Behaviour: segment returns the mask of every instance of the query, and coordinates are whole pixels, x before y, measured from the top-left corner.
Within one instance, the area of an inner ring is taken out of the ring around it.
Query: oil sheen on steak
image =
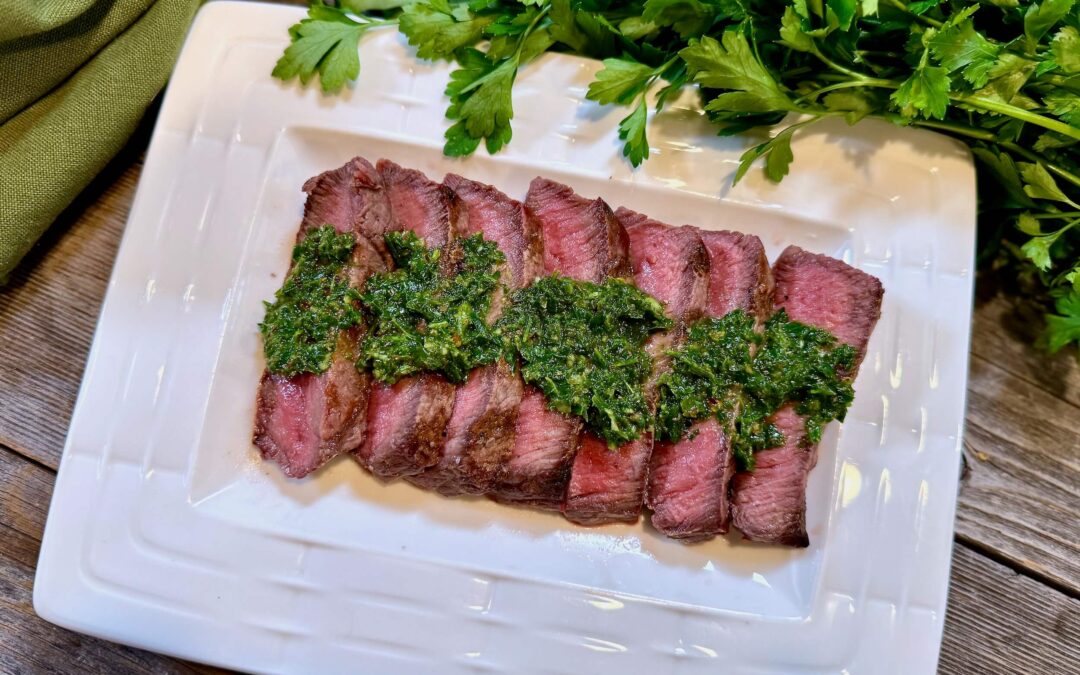
[[[297,478],[307,475],[338,454],[355,450],[364,438],[371,376],[355,368],[355,347],[364,332],[361,326],[340,335],[329,369],[321,374],[307,374],[285,377],[264,372],[257,395],[254,442],[264,457],[278,463],[287,475]],[[366,160],[358,157],[338,169],[326,172],[307,181],[303,188],[308,194],[303,221],[297,237],[299,242],[310,229],[330,224],[339,231],[357,234],[357,244],[347,267],[351,285],[361,290],[369,275],[387,269],[386,261],[364,232],[385,228],[390,221],[389,206],[377,172]]]
[[[879,280],[836,259],[789,246],[772,266],[775,279],[774,303],[777,309],[783,308],[793,320],[827,330],[858,351],[857,364],[847,376],[853,378],[865,353],[869,337],[880,315],[883,289]],[[805,437],[803,421],[790,404],[775,414],[772,420],[785,434],[786,442],[782,447],[757,452],[755,471],[736,474],[733,484],[733,522],[746,538],[755,541],[802,547],[810,545],[806,526],[806,494],[808,475],[817,460],[817,448]]]

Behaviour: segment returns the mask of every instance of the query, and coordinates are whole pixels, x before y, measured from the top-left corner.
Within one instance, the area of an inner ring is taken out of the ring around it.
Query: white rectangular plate
[[[448,66],[421,63],[391,30],[363,40],[361,80],[354,90],[333,98],[268,76],[301,9],[223,2],[206,5],[195,22],[166,96],[105,303],[64,453],[38,569],[34,600],[41,617],[90,634],[201,661],[267,672],[751,672],[756,673],[933,672],[945,608],[964,406],[975,219],[974,174],[965,149],[943,137],[875,122],[822,124],[797,136],[792,174],[775,186],[754,171],[734,190],[728,186],[747,139],[717,139],[692,104],[676,105],[651,121],[652,158],[636,172],[621,159],[615,128],[622,113],[583,100],[596,62],[549,53],[521,73],[515,91],[514,141],[503,154],[451,161],[440,153]],[[881,278],[886,290],[884,310],[856,385],[858,396],[845,424],[829,426],[809,488],[809,549],[749,545],[733,535],[701,545],[681,546],[640,525],[582,529],[553,516],[498,506],[481,499],[446,500],[404,485],[381,485],[346,459],[303,481],[291,481],[259,459],[250,442],[254,390],[263,364],[256,326],[282,277],[303,207],[302,181],[355,155],[392,159],[436,178],[451,170],[522,196],[531,177],[542,174],[666,221],[757,233],[773,257],[788,242],[836,256]]]

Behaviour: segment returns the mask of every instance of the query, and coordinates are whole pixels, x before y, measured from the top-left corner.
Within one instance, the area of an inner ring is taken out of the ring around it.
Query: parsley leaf
[[[348,82],[356,79],[360,69],[358,50],[359,39],[366,30],[381,23],[355,21],[340,10],[318,4],[310,7],[306,18],[289,29],[293,40],[279,59],[272,72],[272,76],[286,81],[298,76],[304,86],[318,73],[322,89],[326,94],[340,91]]]
[[[647,111],[647,104],[643,95],[638,104],[631,113],[619,123],[619,138],[626,141],[623,150],[623,155],[627,157],[633,166],[637,166],[649,156],[649,147],[646,135]]]
[[[1029,197],[1037,199],[1044,199],[1066,203],[1076,206],[1064,193],[1057,184],[1055,180],[1043,165],[1036,163],[1018,163],[1020,173],[1025,183],[1024,191]]]
[[[452,59],[455,51],[463,47],[472,46],[482,39],[485,29],[495,20],[493,15],[475,15],[463,5],[459,4],[451,6],[448,0],[421,0],[405,7],[399,19],[399,28],[410,44],[417,47],[417,55],[421,58],[432,60],[441,59]]]
[[[703,3],[698,0],[646,0],[642,13],[643,20],[658,26],[671,26],[681,37],[687,37],[701,35],[713,22],[718,9],[713,5]]]
[[[811,52],[813,48],[813,39],[804,31],[803,21],[792,7],[786,7],[781,20],[781,27],[779,33],[782,43],[792,49],[802,52]]]
[[[1045,0],[1041,3],[1034,3],[1029,6],[1024,16],[1024,30],[1029,52],[1034,53],[1041,38],[1055,25],[1069,14],[1075,0]]]
[[[589,86],[586,98],[602,104],[620,103],[626,104],[645,91],[655,74],[655,69],[627,58],[610,58],[603,61],[604,68],[597,73],[594,80]]]
[[[493,64],[483,52],[470,48],[462,51],[459,60],[460,68],[452,72],[446,92],[452,103],[447,112],[447,117],[457,121],[446,133],[445,153],[452,156],[472,153],[481,139],[486,139],[486,148],[491,153],[495,153],[509,141],[512,134],[510,122],[513,116],[511,92],[517,69],[514,59],[505,59]],[[474,145],[467,139],[477,140]]]
[[[1050,246],[1054,243],[1054,238],[1047,236],[1036,236],[1027,241],[1021,248],[1022,253],[1039,269],[1043,271],[1048,270],[1051,266]]]
[[[1080,127],[1080,98],[1077,94],[1069,93],[1063,90],[1059,90],[1044,97],[1043,101],[1053,114],[1072,126]]]
[[[1062,294],[1056,301],[1055,306],[1056,313],[1050,314],[1046,317],[1047,327],[1046,338],[1048,351],[1054,353],[1071,343],[1080,343],[1080,291],[1074,288],[1070,292]]]
[[[549,16],[552,22],[550,29],[552,35],[555,40],[564,44],[576,51],[583,52],[587,50],[589,38],[586,34],[578,25],[576,21],[577,12],[571,7],[571,0],[551,0]]]
[[[1056,33],[1051,43],[1051,50],[1053,54],[1054,62],[1062,71],[1068,74],[1080,73],[1080,31],[1071,26],[1066,26]]]
[[[950,90],[950,83],[946,69],[942,67],[921,65],[891,96],[891,100],[905,117],[912,118],[919,114],[929,118],[943,119],[949,103],[948,95]]]
[[[768,112],[793,109],[791,101],[769,72],[754,54],[744,34],[736,31],[727,31],[722,35],[721,42],[707,35],[699,40],[691,40],[689,46],[680,51],[680,55],[687,64],[693,76],[693,81],[705,87],[732,91],[718,95],[706,106],[706,110],[742,112]]]
[[[996,63],[1000,47],[992,43],[975,30],[973,22],[970,18],[966,18],[957,23],[948,22],[944,27],[929,38],[928,45],[932,53],[949,72],[960,70],[965,80],[975,87],[982,87],[987,84],[990,70]]]

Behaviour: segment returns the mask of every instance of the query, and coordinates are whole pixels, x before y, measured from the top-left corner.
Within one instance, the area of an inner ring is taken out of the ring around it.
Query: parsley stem
[[[996,144],[1003,149],[1033,162],[1042,164],[1047,170],[1077,187],[1080,187],[1080,177],[1064,168],[1047,160],[1043,157],[1015,143],[999,140],[993,132],[948,122],[942,122],[930,120],[914,120],[913,124],[920,127],[929,128]]]
[[[890,0],[890,4],[916,19],[923,22],[928,25],[937,28],[943,27],[943,23],[930,17],[917,14],[911,11],[908,6],[899,0]]]
[[[548,3],[535,16],[522,34],[515,52],[514,57],[515,66],[519,63],[522,50],[528,39],[537,26],[548,14],[552,5]]]
[[[986,111],[1002,114],[1061,134],[1067,137],[1080,140],[1080,129],[1060,121],[1043,116],[1015,106],[979,97],[949,94],[950,100]]]
[[[837,90],[849,88],[855,88],[869,86],[865,81],[846,81],[831,85],[825,86],[796,99],[795,102],[797,104],[805,100],[815,100],[822,94]]]
[[[816,44],[812,42],[812,52],[815,56],[829,67],[837,71],[859,80],[869,80],[876,79],[845,67],[833,61],[820,51]]]

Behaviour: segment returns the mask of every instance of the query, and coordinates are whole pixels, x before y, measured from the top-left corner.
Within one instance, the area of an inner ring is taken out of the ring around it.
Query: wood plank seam
[[[1044,575],[1033,569],[1024,566],[1018,561],[973,538],[956,532],[954,536],[954,542],[965,547],[998,564],[1011,570],[1018,575],[1029,578],[1055,590],[1072,599],[1080,600],[1080,590],[1066,585],[1051,577]]]

